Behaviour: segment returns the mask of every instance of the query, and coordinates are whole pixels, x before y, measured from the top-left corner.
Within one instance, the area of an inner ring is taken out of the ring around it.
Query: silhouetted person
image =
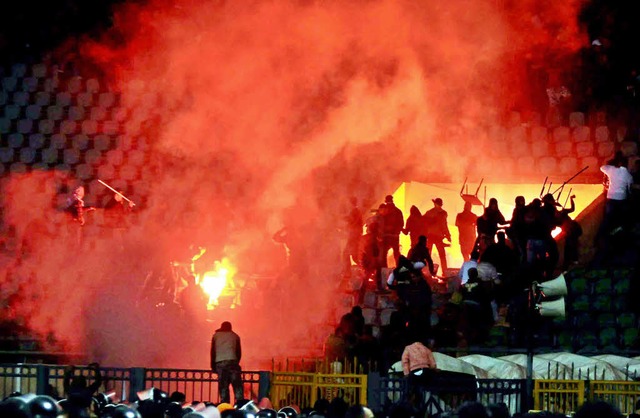
[[[386,259],[388,250],[392,248],[395,261],[397,263],[400,255],[399,244],[399,236],[404,226],[404,219],[402,211],[396,207],[393,201],[393,196],[387,195],[385,198],[385,210],[383,215],[382,236],[381,254],[383,266],[386,266]]]
[[[93,370],[94,376],[94,382],[88,386],[86,377],[82,375],[74,375],[75,371],[75,366],[70,366],[65,369],[63,385],[68,401],[66,405],[67,411],[70,417],[90,417],[88,410],[92,403],[92,398],[94,394],[100,387],[102,383],[102,376],[98,363],[93,363],[88,366]]]
[[[521,261],[526,260],[526,235],[524,217],[526,206],[525,198],[522,196],[517,196],[515,199],[515,205],[510,222],[510,226],[507,230],[507,235],[511,241],[515,244],[516,251],[517,251]]]
[[[605,212],[600,231],[600,235],[608,234],[617,229],[626,226],[627,216],[627,202],[633,182],[633,178],[627,169],[627,159],[623,156],[621,152],[617,152],[613,160],[599,168],[606,175],[608,184],[606,196]]]
[[[430,274],[435,276],[434,264],[428,248],[427,247],[427,236],[421,235],[418,239],[417,243],[412,247],[407,255],[407,259],[408,259],[412,262],[421,262],[428,266]]]
[[[380,346],[377,339],[373,335],[373,329],[372,325],[365,325],[362,333],[359,337],[354,348],[354,352],[359,364],[363,366],[365,373],[376,365],[380,360]]]
[[[347,241],[343,252],[344,266],[344,275],[350,278],[351,272],[352,259],[357,264],[361,263],[360,245],[363,229],[363,224],[362,213],[357,204],[357,199],[353,196],[350,201],[351,205],[351,209],[345,219],[347,235]]]
[[[441,271],[443,275],[448,267],[447,264],[444,239],[451,241],[451,235],[448,228],[447,219],[447,213],[443,208],[443,202],[441,198],[437,198],[432,200],[434,207],[425,213],[424,217],[427,228],[427,247],[431,253],[431,251],[434,245],[435,245],[439,255]]]
[[[463,212],[458,213],[456,217],[456,222],[455,224],[458,229],[459,235],[459,241],[461,253],[465,261],[469,260],[471,252],[472,252],[476,241],[476,226],[477,216],[472,211],[472,204],[469,202],[465,202]]]
[[[218,374],[218,384],[219,394],[221,402],[230,403],[229,384],[233,387],[235,402],[241,401],[244,397],[240,363],[242,353],[240,337],[236,333],[232,331],[232,326],[230,322],[224,321],[218,330],[216,330],[212,338],[211,347],[211,368]]]
[[[510,275],[514,270],[517,265],[517,256],[513,249],[508,246],[506,242],[505,232],[497,232],[497,242],[490,245],[483,253],[480,259],[481,262],[487,262],[491,264],[495,267],[497,272],[505,276]]]
[[[121,194],[114,193],[113,195],[105,205],[104,210],[105,222],[108,227],[119,229],[127,229],[129,220],[127,216],[134,205],[130,202],[125,201]]]
[[[498,202],[496,198],[491,198],[488,205],[481,216],[477,218],[477,229],[478,239],[482,241],[483,237],[485,241],[490,243],[495,241],[495,235],[500,227],[507,224],[505,219],[498,206]]]
[[[574,418],[622,418],[622,414],[613,406],[603,401],[598,401],[596,402],[587,402],[582,405],[574,415]]]
[[[575,210],[575,203],[574,201],[575,195],[570,196],[571,206],[568,210],[564,209],[560,212],[560,226],[565,235],[564,258],[564,263],[563,268],[566,269],[573,264],[577,263],[579,256],[579,240],[583,233],[582,226],[568,215]]]
[[[410,214],[407,219],[405,227],[402,232],[406,235],[408,234],[410,238],[411,247],[413,248],[418,241],[418,236],[426,234],[426,228],[425,224],[424,219],[419,209],[413,204],[410,209]]]
[[[466,284],[461,287],[461,292],[463,296],[461,330],[467,342],[472,344],[484,341],[493,323],[493,310],[491,305],[492,297],[489,287],[491,283],[479,280],[477,269],[471,268],[468,272],[469,279]]]

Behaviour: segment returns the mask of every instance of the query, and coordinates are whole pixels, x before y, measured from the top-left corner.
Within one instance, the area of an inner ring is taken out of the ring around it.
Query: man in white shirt
[[[605,209],[605,213],[600,232],[605,234],[618,232],[625,225],[627,212],[626,208],[627,202],[631,187],[633,183],[633,178],[627,169],[627,159],[623,156],[621,152],[617,152],[613,160],[602,166],[600,169],[607,177],[608,182],[607,197]]]

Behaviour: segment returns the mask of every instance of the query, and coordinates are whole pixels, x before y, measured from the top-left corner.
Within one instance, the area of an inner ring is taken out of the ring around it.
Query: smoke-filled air
[[[75,186],[87,187],[86,206],[100,206],[107,190],[94,180],[84,182],[60,171],[13,174],[4,182],[5,220],[14,226],[18,244],[24,247],[6,269],[7,284],[28,289],[11,313],[45,340],[108,365],[207,367],[210,336],[224,319],[243,337],[244,367],[250,369],[275,357],[316,354],[344,308],[340,276],[345,217],[352,195],[367,213],[403,181],[462,182],[466,176],[486,176],[487,166],[502,180],[535,180],[506,178],[488,152],[501,146],[490,134],[509,108],[526,109],[531,95],[523,73],[526,60],[560,65],[586,42],[577,25],[578,2],[483,0],[423,0],[259,1],[151,0],[144,4],[127,4],[115,10],[113,27],[98,40],[78,40],[83,58],[98,64],[111,90],[119,92],[120,105],[128,110],[119,147],[143,150],[146,164],[125,195],[133,200],[130,229],[107,236],[85,233],[79,241],[77,224],[69,226],[62,211]],[[223,265],[234,271],[233,286],[243,289],[230,304],[206,310],[207,301],[175,312],[152,298],[166,284],[170,262],[187,260],[207,250],[193,263],[203,272]],[[99,209],[85,214],[87,225],[102,216]]]

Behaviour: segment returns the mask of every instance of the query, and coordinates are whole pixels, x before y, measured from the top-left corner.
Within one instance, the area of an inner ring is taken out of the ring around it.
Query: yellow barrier
[[[640,397],[640,382],[628,381],[591,381],[589,387],[589,400],[594,401],[604,401],[613,405],[624,415],[634,412],[636,402]]]
[[[548,411],[556,413],[568,414],[577,410],[579,406],[583,404],[585,399],[585,381],[581,380],[535,380],[534,391],[534,409]]]
[[[324,398],[330,401],[337,397],[341,397],[349,404],[357,404],[366,405],[367,397],[367,376],[359,374],[336,374],[281,372],[274,372],[272,375],[270,395],[274,408],[278,409],[293,404],[303,407],[308,406],[312,407],[317,400]]]

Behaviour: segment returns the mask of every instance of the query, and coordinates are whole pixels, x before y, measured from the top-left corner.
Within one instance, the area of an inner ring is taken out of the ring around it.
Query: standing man
[[[430,253],[434,244],[439,253],[441,271],[443,275],[448,267],[446,257],[445,246],[450,246],[443,242],[443,238],[451,241],[451,236],[448,228],[447,219],[447,212],[442,208],[443,202],[441,198],[437,198],[432,200],[434,207],[425,213],[424,217],[427,228],[427,246]]]
[[[385,209],[383,219],[381,254],[383,266],[387,266],[386,261],[388,249],[392,249],[396,265],[397,265],[400,254],[399,245],[399,236],[404,227],[404,219],[402,211],[394,205],[392,194],[385,197]]]
[[[472,211],[472,204],[469,202],[465,202],[463,212],[458,213],[456,217],[456,226],[459,232],[459,242],[462,256],[464,261],[469,261],[472,250],[473,251],[476,239],[476,224],[477,216]]]
[[[606,196],[605,213],[600,230],[600,234],[609,234],[613,231],[619,231],[622,227],[626,226],[627,216],[627,202],[633,182],[633,178],[627,169],[627,159],[618,151],[613,159],[599,169],[606,175],[608,182],[608,186]]]
[[[241,358],[241,345],[240,338],[232,329],[231,322],[225,321],[218,330],[216,330],[213,336],[211,346],[211,367],[218,375],[218,384],[220,401],[224,403],[230,403],[229,384],[233,386],[235,404],[243,399],[243,386],[241,378],[241,368],[239,363]]]

